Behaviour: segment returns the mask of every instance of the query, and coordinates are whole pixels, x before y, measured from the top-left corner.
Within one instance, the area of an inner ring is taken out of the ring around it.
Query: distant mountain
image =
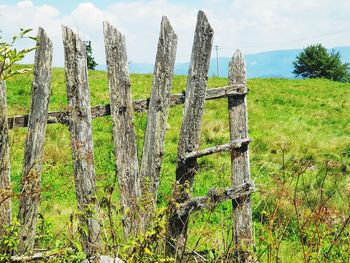
[[[296,78],[292,73],[293,67],[292,63],[296,57],[303,49],[294,49],[292,50],[278,50],[245,55],[247,66],[248,78]],[[154,65],[150,63],[132,63],[129,67],[130,73],[152,73]],[[228,74],[228,65],[231,58],[225,57],[220,57],[219,62],[220,76],[225,78]],[[350,46],[343,47],[337,47],[332,49],[342,54],[342,60],[345,62],[350,62]],[[175,68],[175,75],[187,75],[189,63],[176,63]],[[211,61],[209,71],[209,76],[217,76],[216,58],[212,58]],[[105,70],[105,65],[100,65],[97,69]]]

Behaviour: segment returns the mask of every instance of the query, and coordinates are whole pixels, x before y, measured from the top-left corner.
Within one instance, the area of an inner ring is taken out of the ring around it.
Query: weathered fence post
[[[198,13],[197,22],[192,50],[191,60],[188,75],[185,103],[184,112],[178,148],[178,152],[176,174],[176,186],[174,192],[175,203],[182,203],[189,199],[192,191],[193,180],[195,174],[196,158],[186,159],[186,154],[198,150],[202,123],[202,117],[206,93],[208,74],[213,37],[213,30],[210,25],[204,12],[200,11]],[[170,206],[170,218],[168,224],[168,235],[167,252],[170,256],[176,254],[177,259],[184,253],[189,215],[189,213],[186,213],[180,217],[174,210],[173,212]],[[171,204],[174,208],[176,211],[176,204]]]
[[[38,209],[40,198],[40,187],[42,167],[42,163],[44,140],[48,115],[48,108],[51,90],[51,76],[52,52],[52,43],[42,28],[39,28],[38,35],[38,39],[34,65],[34,78],[32,84],[32,98],[30,115],[28,123],[28,131],[26,141],[22,180],[21,184],[20,205],[18,217],[21,225],[20,236],[20,240],[18,250],[18,254],[31,254],[33,251],[37,220]]]
[[[230,63],[229,68],[229,85],[243,85],[242,95],[234,95],[228,97],[229,122],[230,130],[230,140],[244,139],[248,138],[248,121],[247,102],[246,95],[247,91],[246,82],[246,67],[243,55],[239,50],[236,50]],[[250,247],[252,244],[252,214],[250,200],[250,194],[249,194],[232,201],[233,205],[233,231],[235,244],[237,247],[236,254],[238,262],[252,262],[252,257],[250,253]],[[240,151],[235,150],[231,152],[231,164],[232,182],[234,187],[246,183],[250,183],[250,169],[248,145],[247,143]]]
[[[82,241],[83,246],[88,259],[95,262],[99,261],[100,249],[100,236],[99,207],[96,195],[96,187],[93,150],[92,129],[92,121],[90,103],[90,97],[87,72],[87,62],[85,45],[73,31],[67,27],[63,26],[63,36],[65,59],[65,69],[67,94],[69,105],[68,109],[70,116],[70,132],[72,151],[74,163],[74,170],[76,193],[78,203],[78,207],[81,212],[80,216]]]
[[[142,160],[140,172],[142,195],[141,207],[142,211],[143,219],[141,223],[143,231],[148,227],[156,208],[157,194],[159,184],[161,167],[163,155],[164,140],[170,100],[175,59],[176,55],[177,37],[173,30],[166,16],[162,18],[159,40],[155,64],[153,78],[153,83],[152,92],[150,98],[148,114],[147,125],[145,133]]]
[[[0,227],[0,239],[4,232],[4,226],[9,225],[11,222],[12,211],[11,210],[11,195],[10,172],[9,144],[8,130],[7,109],[6,86],[5,81],[0,80]]]
[[[103,22],[104,32],[106,59],[108,72],[111,107],[111,112],[113,127],[113,134],[115,150],[116,164],[116,175],[118,178],[121,203],[123,214],[124,233],[126,238],[139,230],[140,219],[138,203],[141,194],[140,181],[138,170],[138,165],[136,139],[135,135],[132,100],[129,75],[128,70],[128,62],[125,41],[125,37],[115,28],[111,26],[108,22]]]

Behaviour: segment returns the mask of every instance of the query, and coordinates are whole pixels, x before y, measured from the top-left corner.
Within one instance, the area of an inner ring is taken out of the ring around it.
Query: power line
[[[272,44],[273,45],[287,43],[299,42],[300,41],[312,39],[322,37],[333,35],[341,33],[350,31],[350,28],[347,28],[347,29],[331,32],[323,34],[316,35],[307,37],[300,38],[291,40],[281,41],[273,43]],[[255,47],[260,47],[258,46],[246,46],[246,48]],[[264,45],[259,45],[261,46],[265,46],[271,44],[271,43]]]
[[[270,43],[268,43],[260,45],[252,45],[244,46],[244,48],[256,48],[270,46],[274,46],[279,44],[292,43],[301,41],[306,40],[312,39],[329,36],[350,31],[350,27],[342,30],[335,31],[322,34],[315,35],[311,36],[305,37],[289,40],[282,41]],[[226,50],[228,50],[228,48],[223,48]]]

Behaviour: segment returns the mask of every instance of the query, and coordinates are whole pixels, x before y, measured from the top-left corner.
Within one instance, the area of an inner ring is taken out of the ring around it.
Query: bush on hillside
[[[346,82],[350,82],[349,63],[343,63],[341,60],[341,54],[333,50],[330,52],[326,51],[328,50],[320,44],[311,45],[306,48],[298,55],[293,63],[294,68],[293,72],[296,76],[300,76],[304,78],[326,78],[335,81]]]

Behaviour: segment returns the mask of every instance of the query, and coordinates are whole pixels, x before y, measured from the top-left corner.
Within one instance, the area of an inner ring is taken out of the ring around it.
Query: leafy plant
[[[0,227],[4,227],[4,233],[5,233],[0,240],[0,262],[9,262],[10,260],[11,255],[12,255],[16,252],[18,243],[19,241],[19,224],[16,220],[13,224],[6,226],[2,226]]]
[[[13,69],[13,65],[17,62],[21,61],[27,53],[33,51],[36,47],[29,48],[27,49],[17,50],[14,46],[17,40],[27,38],[31,39],[35,41],[38,39],[36,37],[28,36],[32,29],[25,29],[21,28],[19,35],[13,36],[11,43],[3,42],[2,37],[0,37],[0,80],[5,80],[17,74],[22,74],[27,72],[31,70],[30,68]]]
[[[161,246],[164,240],[165,233],[166,229],[166,208],[158,210],[158,215],[153,224],[151,228],[144,233],[140,234],[126,244],[121,248],[121,257],[127,262],[133,263],[142,262],[146,263],[147,262],[151,263],[152,262],[166,263],[175,262],[173,258],[171,258],[164,254],[164,247],[162,250]]]

